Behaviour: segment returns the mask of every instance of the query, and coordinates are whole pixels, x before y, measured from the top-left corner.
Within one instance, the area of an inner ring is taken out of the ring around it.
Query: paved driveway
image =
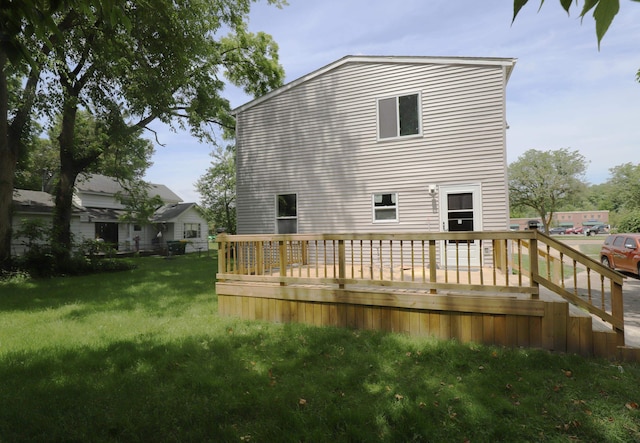
[[[625,329],[625,341],[626,345],[640,348],[640,279],[632,274],[628,273],[623,273],[628,277],[624,280],[623,287],[624,307]]]
[[[625,341],[626,345],[640,348],[640,280],[637,275],[629,273],[623,272],[626,277],[623,284],[624,309],[625,327]],[[567,244],[597,259],[599,249],[607,235],[599,235],[592,237],[567,235],[554,238]]]

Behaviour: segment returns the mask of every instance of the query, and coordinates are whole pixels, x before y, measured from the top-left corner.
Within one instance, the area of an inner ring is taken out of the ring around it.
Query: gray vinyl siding
[[[503,66],[379,63],[353,63],[344,64],[239,112],[237,118],[237,201],[238,233],[275,233],[275,194],[298,193],[298,233],[431,231],[439,230],[438,198],[428,193],[429,184],[482,184],[483,230],[505,230],[508,226],[505,139],[505,74]],[[423,136],[377,141],[377,98],[420,92]],[[399,223],[372,223],[371,194],[398,192]]]

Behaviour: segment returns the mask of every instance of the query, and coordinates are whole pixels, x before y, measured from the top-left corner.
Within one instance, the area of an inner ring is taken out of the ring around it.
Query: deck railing
[[[531,239],[520,239],[510,243],[510,254],[511,260],[525,255],[534,256],[538,259],[533,261],[537,268],[520,267],[520,272],[527,277],[580,308],[585,310],[611,325],[612,329],[618,333],[618,345],[624,345],[624,323],[623,294],[622,289],[624,276],[604,266],[597,261],[557,240],[541,233],[535,232],[535,236]]]
[[[607,322],[618,335],[618,345],[624,345],[624,329],[622,287],[623,276],[562,243],[536,231],[489,231],[485,232],[326,234],[267,235],[218,235],[218,281],[271,283],[281,285],[319,285],[335,287],[339,289],[369,287],[423,291],[428,294],[471,294],[476,293],[509,294],[536,299],[540,297],[541,286]]]

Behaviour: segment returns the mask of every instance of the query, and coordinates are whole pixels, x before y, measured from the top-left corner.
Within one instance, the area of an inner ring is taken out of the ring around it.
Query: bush
[[[128,270],[136,268],[136,265],[128,261],[100,256],[94,254],[85,255],[85,249],[80,247],[77,252],[65,260],[57,260],[50,246],[34,246],[27,250],[25,254],[16,258],[14,262],[16,272],[24,273],[36,278],[48,278],[56,276],[71,275],[81,275],[104,272],[111,272]]]
[[[50,248],[45,246],[35,246],[29,248],[24,255],[20,256],[15,259],[16,268],[23,271],[36,278],[51,277],[56,275],[56,261]]]
[[[617,225],[617,232],[640,232],[640,210],[636,209],[621,215],[621,216]]]

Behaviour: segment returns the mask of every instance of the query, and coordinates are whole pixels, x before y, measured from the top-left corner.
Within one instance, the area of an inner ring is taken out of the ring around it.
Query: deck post
[[[308,265],[308,240],[302,240],[301,243],[302,265]]]
[[[255,244],[255,271],[256,275],[264,275],[264,245],[262,240],[258,240]]]
[[[611,284],[611,304],[612,316],[617,319],[624,321],[624,316],[622,284],[615,282],[612,279]],[[617,346],[625,346],[625,340],[624,331],[614,327],[617,337]]]
[[[286,241],[280,240],[279,243],[279,255],[280,277],[286,277],[287,261]],[[284,281],[280,281],[280,286],[286,286],[286,283]]]
[[[430,279],[430,283],[436,283],[437,281],[436,255],[436,240],[429,240],[429,263]],[[429,293],[433,294],[437,293],[437,289],[431,289]]]
[[[343,281],[346,277],[346,261],[345,244],[344,239],[338,239],[338,245],[339,275],[339,279]],[[339,283],[339,288],[343,290],[345,286],[344,283]]]
[[[539,260],[537,238],[535,237],[530,240],[529,246],[530,264],[530,286],[537,289],[532,296],[533,299],[539,299],[539,284],[536,280],[539,274],[539,270],[538,261]]]
[[[226,255],[227,243],[226,239],[226,235],[221,234],[217,236],[218,248],[218,273],[222,274],[227,272]]]

